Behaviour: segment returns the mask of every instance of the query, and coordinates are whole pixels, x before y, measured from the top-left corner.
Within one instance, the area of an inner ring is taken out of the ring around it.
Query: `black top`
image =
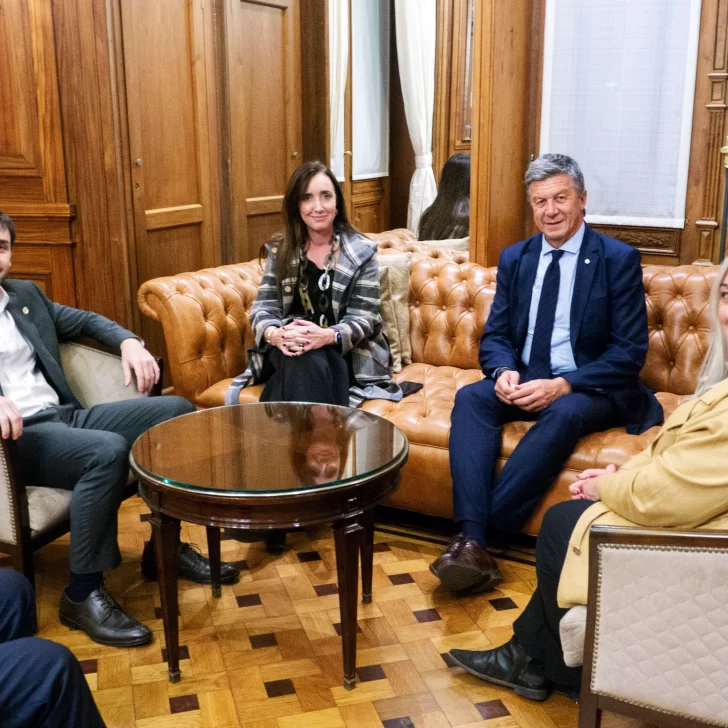
[[[327,327],[333,325],[335,321],[332,305],[332,291],[334,270],[329,271],[330,284],[327,290],[322,290],[319,285],[319,280],[324,271],[316,266],[311,260],[306,259],[306,274],[308,281],[308,294],[314,310],[313,315],[306,311],[301,298],[300,289],[300,281],[298,281],[294,289],[294,298],[289,314],[295,318],[303,318],[311,321],[320,326],[320,316],[324,314]]]

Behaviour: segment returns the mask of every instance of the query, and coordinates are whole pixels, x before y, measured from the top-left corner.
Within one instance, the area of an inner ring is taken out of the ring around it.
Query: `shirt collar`
[[[579,228],[571,238],[558,249],[567,253],[574,254],[578,254],[585,234],[585,224],[583,221]],[[546,240],[542,234],[542,238],[541,257],[555,250]]]
[[[1,285],[0,287],[0,313],[4,312],[9,302],[9,295]]]

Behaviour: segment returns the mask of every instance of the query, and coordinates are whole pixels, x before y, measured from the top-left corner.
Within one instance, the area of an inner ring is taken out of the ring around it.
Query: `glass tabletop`
[[[299,490],[328,489],[364,478],[369,478],[403,464],[408,453],[408,442],[404,434],[392,423],[376,415],[348,407],[298,403],[257,403],[207,409],[175,418],[153,427],[138,438],[131,449],[132,467],[153,480],[184,489],[220,493],[281,494]]]

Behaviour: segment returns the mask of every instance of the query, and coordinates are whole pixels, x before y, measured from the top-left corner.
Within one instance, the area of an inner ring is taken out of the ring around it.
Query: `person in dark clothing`
[[[0,569],[0,725],[7,728],[101,728],[105,725],[96,706],[80,665],[74,655],[65,647],[47,640],[33,637],[37,629],[34,593],[29,581],[22,575],[8,569]]]

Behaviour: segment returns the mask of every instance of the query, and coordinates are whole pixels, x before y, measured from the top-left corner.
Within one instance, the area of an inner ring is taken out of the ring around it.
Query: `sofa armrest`
[[[582,705],[598,698],[601,708],[627,705],[646,711],[659,711],[668,715],[705,721],[710,725],[725,725],[728,721],[728,673],[723,667],[728,656],[728,544],[728,533],[723,531],[696,531],[684,532],[596,526],[591,530],[589,590],[582,690]]]
[[[129,387],[125,387],[121,357],[99,343],[89,339],[81,339],[60,344],[61,361],[64,372],[73,392],[85,409],[97,404],[138,398],[148,396],[139,392],[134,379]],[[161,394],[162,375],[151,394]],[[157,359],[161,374],[162,360]]]

